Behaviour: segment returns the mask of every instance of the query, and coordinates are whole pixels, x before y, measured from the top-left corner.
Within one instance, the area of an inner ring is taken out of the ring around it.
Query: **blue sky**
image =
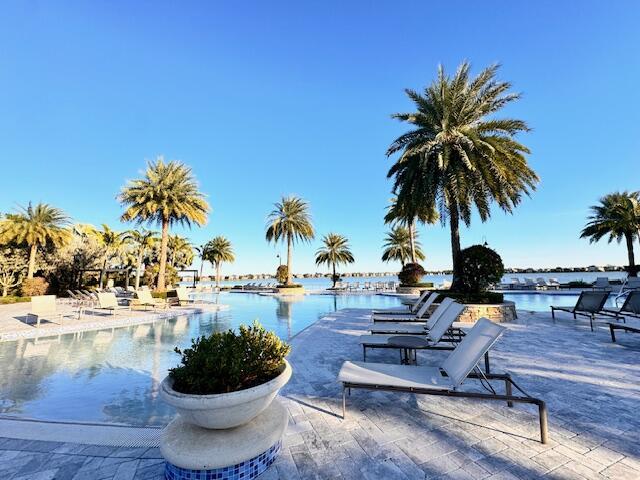
[[[126,180],[137,177],[147,161],[160,155],[191,165],[214,210],[206,226],[185,232],[196,245],[222,233],[234,243],[238,261],[225,272],[273,271],[279,249],[264,241],[265,217],[282,194],[297,194],[309,201],[318,235],[333,231],[349,236],[356,259],[351,271],[394,270],[379,260],[385,229],[382,218],[391,190],[385,174],[391,163],[384,155],[387,145],[406,128],[389,118],[391,113],[412,108],[402,89],[423,87],[433,80],[439,62],[452,71],[464,58],[471,61],[476,70],[496,61],[503,65],[499,75],[525,96],[504,113],[527,120],[534,130],[520,139],[531,148],[530,162],[541,178],[539,189],[510,216],[497,210],[485,225],[476,218],[470,230],[462,230],[462,246],[487,240],[511,267],[625,263],[624,246],[592,245],[578,238],[588,207],[601,195],[617,189],[640,189],[638,170],[640,163],[640,29],[640,3],[634,1],[526,2],[226,2],[61,2],[7,1],[0,8],[0,212],[31,201],[43,201],[61,207],[77,221],[126,228],[118,222],[121,209],[115,197]],[[450,268],[449,230],[437,225],[420,229],[428,269]],[[294,272],[316,271],[312,258],[320,240],[295,250]]]

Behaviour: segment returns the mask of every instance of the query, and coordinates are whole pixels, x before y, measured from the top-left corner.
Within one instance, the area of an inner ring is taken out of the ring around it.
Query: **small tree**
[[[406,286],[414,285],[418,284],[422,278],[426,273],[424,269],[420,264],[414,263],[409,263],[403,266],[401,272],[397,275],[402,285],[408,285]]]
[[[6,297],[9,290],[20,285],[27,270],[28,264],[27,260],[24,254],[17,249],[5,248],[0,253],[0,288],[2,288],[2,297]]]
[[[280,265],[277,270],[276,273],[276,277],[277,281],[281,284],[286,284],[288,277],[288,269],[287,265]]]
[[[463,293],[480,293],[485,291],[493,284],[500,282],[504,273],[504,266],[501,258],[497,252],[488,247],[480,245],[474,245],[461,251],[460,262],[459,291]]]

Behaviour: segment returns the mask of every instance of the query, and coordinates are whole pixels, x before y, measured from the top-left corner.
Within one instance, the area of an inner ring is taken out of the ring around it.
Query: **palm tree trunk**
[[[30,246],[30,253],[28,269],[27,277],[28,279],[32,279],[34,275],[35,271],[35,265],[37,249],[37,245],[35,243]]]
[[[108,256],[106,252],[103,261],[103,263],[100,274],[99,283],[99,288],[102,289],[104,284],[104,279],[106,272],[106,267],[108,259]]]
[[[135,289],[137,290],[139,289],[140,277],[141,270],[142,266],[142,252],[138,254],[136,270],[135,283]]]
[[[335,290],[336,284],[336,263],[334,262],[332,262],[332,269],[333,273],[332,277],[333,287]]]
[[[286,284],[288,285],[292,284],[292,239],[291,235],[287,235],[287,280]]]
[[[451,290],[456,291],[458,287],[458,283],[460,275],[460,255],[461,249],[460,245],[459,222],[459,217],[458,206],[455,201],[451,201],[449,207],[449,219],[451,235],[452,263],[453,261],[453,274]]]
[[[160,261],[156,289],[159,291],[165,291],[165,276],[167,261],[168,234],[169,228],[169,222],[166,218],[162,221],[161,244],[160,257]]]
[[[410,244],[410,249],[411,259],[412,263],[417,263],[416,255],[415,236],[415,220],[413,219],[412,218],[408,225]]]
[[[630,234],[625,234],[625,238],[627,246],[628,254],[628,261],[629,265],[628,270],[628,275],[633,277],[637,276],[637,272],[635,263],[635,259],[633,241],[633,236]]]
[[[216,262],[216,286],[219,290],[220,278],[220,268],[221,264],[220,262]]]
[[[198,281],[201,282],[202,280],[202,275],[204,263],[204,259],[201,255],[201,263],[199,272],[199,276]]]

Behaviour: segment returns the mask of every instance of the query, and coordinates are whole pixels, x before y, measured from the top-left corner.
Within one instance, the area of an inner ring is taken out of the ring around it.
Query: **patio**
[[[640,350],[640,335],[620,333],[617,344],[611,342],[607,328],[601,326],[592,334],[587,323],[562,314],[554,325],[548,313],[519,312],[519,316],[492,351],[492,368],[495,372],[508,370],[528,393],[546,400],[549,410],[550,441],[546,446],[539,443],[537,419],[533,407],[517,404],[513,409],[499,403],[356,390],[347,402],[347,420],[341,418],[341,388],[334,379],[344,359],[362,359],[357,337],[367,330],[368,310],[342,310],[313,324],[293,339],[290,359],[295,374],[282,393],[291,418],[281,457],[260,479],[403,479],[448,478],[454,479],[601,478],[631,479],[640,478],[640,366],[637,361]],[[0,440],[0,477],[10,479],[107,479],[114,480],[162,478],[163,464],[153,440],[145,447],[98,445],[6,438]],[[397,351],[383,350],[368,353],[368,361],[397,362]],[[444,358],[446,352],[419,352],[419,364],[433,363]]]

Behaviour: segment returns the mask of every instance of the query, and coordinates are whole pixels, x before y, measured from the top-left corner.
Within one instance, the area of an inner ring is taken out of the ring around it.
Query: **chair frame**
[[[411,387],[399,387],[379,385],[368,385],[355,383],[343,382],[342,402],[343,414],[343,419],[346,419],[346,401],[347,393],[351,396],[351,389],[356,389],[399,392],[458,398],[467,398],[471,399],[505,401],[507,402],[508,407],[513,407],[513,403],[525,403],[537,405],[538,409],[541,444],[548,444],[548,414],[546,403],[542,400],[526,395],[513,395],[513,387],[521,391],[520,387],[515,383],[509,374],[483,374],[469,373],[466,378],[488,380],[499,380],[505,382],[505,394],[495,394],[475,392],[467,392],[456,390],[439,390],[423,389]]]
[[[600,314],[608,298],[609,292],[604,291],[600,292],[588,291],[582,291],[576,303],[573,307],[569,306],[550,306],[551,309],[552,319],[555,320],[555,310],[564,311],[573,314],[574,319],[577,319],[577,315],[585,316],[590,319],[590,328],[593,333],[594,329],[594,322],[596,315]],[[577,305],[581,302],[582,298],[588,293],[608,293],[603,298],[600,304],[596,310],[592,312],[584,310],[577,310]]]

